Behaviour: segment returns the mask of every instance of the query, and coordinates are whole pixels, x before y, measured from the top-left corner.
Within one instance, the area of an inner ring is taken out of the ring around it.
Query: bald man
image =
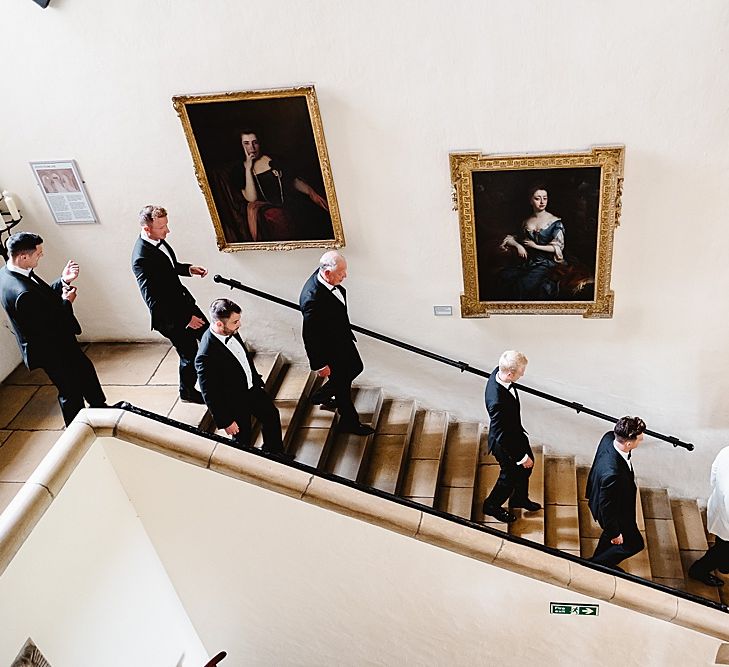
[[[311,369],[327,380],[311,397],[312,402],[328,409],[336,409],[339,413],[338,431],[364,436],[370,435],[375,432],[371,426],[361,423],[351,397],[351,386],[353,381],[363,370],[363,364],[355,344],[355,339],[348,316],[346,291],[341,284],[347,276],[347,262],[343,255],[336,251],[329,251],[321,257],[319,267],[308,279],[302,290],[299,301],[303,317],[302,334]]]

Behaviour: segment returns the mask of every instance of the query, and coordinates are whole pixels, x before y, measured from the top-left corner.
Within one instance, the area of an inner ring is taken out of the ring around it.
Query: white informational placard
[[[75,161],[65,161],[39,162],[29,162],[54,219],[57,224],[90,223],[96,223],[97,221],[93,208],[86,192]]]

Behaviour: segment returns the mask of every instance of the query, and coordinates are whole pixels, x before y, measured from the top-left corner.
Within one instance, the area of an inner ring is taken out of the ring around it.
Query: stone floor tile
[[[167,417],[204,430],[207,425],[209,420],[207,406],[193,403],[186,403],[182,401],[178,397]]]
[[[437,504],[437,508],[442,511],[470,520],[473,503],[473,488],[451,487],[445,487],[440,490]]]
[[[169,343],[94,343],[90,345],[87,354],[93,362],[102,385],[143,385],[149,382],[163,361],[168,352],[170,347]]]
[[[0,428],[5,428],[17,415],[28,402],[39,387],[24,385],[2,385],[0,388]]]
[[[666,489],[648,488],[641,488],[641,494],[643,513],[645,519],[660,519],[673,520],[669,498]]]
[[[25,482],[61,435],[59,431],[15,431],[0,448],[0,482]]]
[[[40,386],[25,406],[10,423],[8,427],[13,430],[59,430],[64,428],[64,423],[58,400],[58,393],[55,386]]]
[[[12,433],[12,431],[8,430],[0,430],[0,444],[2,444]]]
[[[51,383],[46,373],[41,369],[36,369],[29,371],[23,363],[16,367],[4,381],[4,384],[19,385],[50,385]]]
[[[151,385],[168,385],[179,386],[179,357],[175,349],[170,346],[168,351],[155,371],[148,383]]]
[[[388,399],[383,402],[382,409],[378,426],[378,433],[392,435],[407,435],[410,431],[413,422],[415,409],[415,401],[411,400],[398,400]]]
[[[547,505],[545,515],[545,544],[549,546],[563,550],[580,550],[580,540],[578,514],[578,508],[573,505]]]
[[[146,385],[140,386],[118,385],[106,385],[102,387],[106,395],[108,404],[112,405],[120,401],[126,401],[138,407],[160,415],[167,416],[179,399],[178,387],[166,385]]]
[[[430,459],[418,459],[410,461],[403,485],[402,492],[404,496],[409,497],[431,498],[435,496],[438,482],[438,475],[440,463],[438,460]]]

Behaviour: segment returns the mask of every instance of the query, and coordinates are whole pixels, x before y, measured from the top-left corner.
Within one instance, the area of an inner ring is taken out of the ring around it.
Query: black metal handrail
[[[363,327],[352,324],[352,329],[357,332],[389,344],[409,351],[459,369],[462,372],[466,372],[486,378],[491,377],[489,372],[473,367],[465,362],[457,361]],[[582,404],[558,397],[522,384],[513,383],[519,390],[565,407],[575,410],[577,414],[584,413],[614,424],[618,421],[616,417],[597,411]],[[236,280],[225,278],[217,274],[213,278],[214,282],[224,284],[286,307],[300,311],[299,305],[295,303],[243,284]],[[683,441],[673,436],[669,436],[646,428],[645,434],[669,443],[676,447],[681,447],[689,451],[694,451],[694,445]]]
[[[550,546],[479,523],[417,502],[374,487],[367,486],[359,482],[324,471],[296,460],[285,461],[275,457],[276,462],[343,485],[446,520],[464,526],[499,537],[509,542],[516,543],[559,558],[580,564],[590,569],[608,574],[729,614],[729,606],[680,589],[675,588],[620,570],[616,570]],[[207,432],[191,425],[138,407],[124,400],[108,407],[121,409],[230,447],[230,438]],[[239,449],[268,459],[269,454],[252,446],[235,446]]]

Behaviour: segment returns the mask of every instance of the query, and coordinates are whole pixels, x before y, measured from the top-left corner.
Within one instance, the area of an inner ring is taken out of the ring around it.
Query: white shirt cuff
[[[527,453],[521,460],[517,462],[517,465],[522,465],[529,459],[529,455]]]

